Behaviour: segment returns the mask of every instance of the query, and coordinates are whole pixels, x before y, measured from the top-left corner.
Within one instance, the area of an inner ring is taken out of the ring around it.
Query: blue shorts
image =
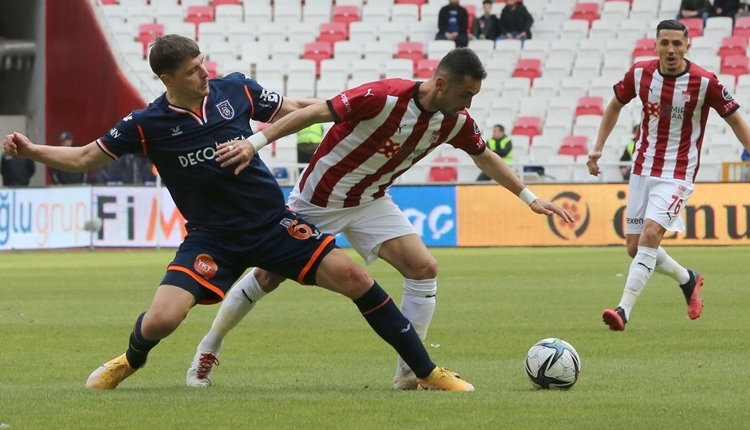
[[[194,295],[198,304],[212,304],[222,301],[225,294],[244,272],[250,267],[258,267],[278,275],[294,280],[303,285],[311,285],[315,283],[315,273],[324,256],[336,247],[334,237],[321,232],[313,225],[304,221],[291,211],[285,210],[275,225],[266,231],[249,233],[239,232],[219,232],[195,229],[190,231],[179,248],[162,281],[161,285],[173,285],[184,289]]]

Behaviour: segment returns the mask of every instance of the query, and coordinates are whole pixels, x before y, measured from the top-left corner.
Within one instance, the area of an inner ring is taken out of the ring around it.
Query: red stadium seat
[[[587,155],[589,151],[588,150],[588,137],[584,136],[566,136],[563,140],[558,152],[561,155],[571,155],[575,157]]]
[[[316,73],[318,77],[320,74],[320,65],[321,61],[327,59],[332,58],[333,51],[331,43],[325,42],[313,42],[309,43],[305,43],[304,48],[303,59],[310,59],[316,61]]]
[[[241,4],[240,0],[213,0],[212,3],[214,7],[221,5],[237,5]]]
[[[748,74],[750,69],[750,60],[744,55],[735,55],[733,56],[728,56],[723,58],[721,68],[721,74],[725,74],[734,75],[736,79],[740,75]]]
[[[333,14],[333,22],[340,22],[345,24],[348,29],[350,23],[356,21],[360,21],[360,14],[359,7],[354,5],[342,5],[338,6],[334,6],[332,16]]]
[[[541,134],[542,124],[542,120],[540,117],[532,116],[521,116],[517,118],[511,134],[516,135],[522,135],[527,136],[530,138]]]
[[[404,59],[408,59],[412,61],[414,66],[414,74],[418,73],[417,72],[417,68],[418,62],[424,59],[424,45],[420,42],[401,42],[397,44],[397,51],[396,58]]]
[[[207,78],[212,79],[216,78],[218,74],[217,69],[217,63],[215,62],[206,60],[205,62],[204,60],[204,65],[208,73],[209,77]]]
[[[642,57],[647,56],[655,56],[655,50],[654,45],[656,40],[653,38],[643,38],[636,41],[636,46],[633,52],[632,58]]]
[[[595,96],[593,97],[582,97],[578,100],[575,112],[575,117],[582,115],[603,115],[603,107],[604,101],[602,97]]]
[[[748,44],[748,38],[740,36],[730,36],[722,39],[722,41],[719,50],[719,56],[723,58],[728,56],[741,55],[745,55]]]
[[[527,77],[531,79],[532,86],[535,78],[540,77],[542,73],[542,63],[540,59],[532,58],[526,58],[524,59],[519,59],[517,63],[514,71],[512,75],[514,77]]]
[[[327,42],[332,46],[335,42],[347,40],[348,38],[348,24],[341,22],[329,22],[320,24],[320,31],[318,39],[319,42]]]
[[[702,36],[704,26],[704,22],[702,18],[698,17],[699,18],[684,18],[679,20],[688,29],[688,33],[689,37],[693,37]]]
[[[585,2],[583,3],[576,3],[571,19],[576,20],[587,20],[590,26],[593,21],[599,19],[600,14],[599,9],[599,3],[589,3]]]
[[[422,79],[428,79],[432,77],[438,65],[440,60],[432,59],[421,59],[417,64],[416,77]]]
[[[117,0],[101,0],[102,5],[113,5],[117,4]]]
[[[458,171],[457,166],[448,166],[444,165],[442,166],[434,166],[430,168],[429,175],[429,182],[454,182],[458,180]],[[449,163],[457,165],[458,163],[458,159],[454,157],[437,157],[433,162],[440,163]]]
[[[396,0],[395,3],[398,4],[416,4],[414,5],[420,6],[428,2],[426,1],[428,0]]]
[[[467,10],[468,20],[468,24],[467,33],[471,35],[473,22],[476,15],[477,9],[476,5],[472,4],[462,4],[461,6]]]
[[[733,31],[734,36],[750,37],[750,16],[748,17],[737,17],[735,23]]]
[[[164,35],[165,32],[163,24],[140,24],[138,31],[138,38],[139,42],[143,45],[143,53],[145,57],[148,53],[148,48],[151,43],[155,40],[156,36]]]
[[[197,29],[198,24],[204,22],[210,22],[214,21],[214,8],[211,6],[190,6],[187,10],[187,15],[185,21],[188,22],[194,23]]]

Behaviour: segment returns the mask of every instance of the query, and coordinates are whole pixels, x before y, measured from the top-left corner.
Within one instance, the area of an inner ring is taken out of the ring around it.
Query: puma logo
[[[637,264],[642,266],[646,268],[650,274],[652,272],[652,268],[650,268],[643,263],[642,262],[638,262]]]
[[[371,88],[368,88],[368,89],[365,95],[364,96],[364,97],[373,96],[374,96],[374,95],[371,90]]]

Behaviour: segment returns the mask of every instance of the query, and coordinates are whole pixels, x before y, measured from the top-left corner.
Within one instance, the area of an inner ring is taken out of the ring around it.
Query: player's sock
[[[255,269],[253,270],[237,282],[230,290],[223,301],[210,329],[199,345],[198,350],[202,352],[211,352],[217,355],[222,346],[224,339],[227,335],[254,307],[256,302],[263,298],[267,293],[263,291],[254,275]]]
[[[389,295],[375,282],[371,288],[360,298],[353,300],[368,323],[379,336],[394,348],[419,378],[423,378],[429,375],[435,367],[410,321],[402,314]]]
[[[655,271],[668,276],[677,281],[681,286],[691,280],[687,269],[683,267],[670,256],[666,252],[662,247],[657,248],[656,266]]]
[[[655,267],[657,254],[657,250],[652,248],[638,246],[638,251],[631,264],[626,282],[625,288],[619,306],[624,310],[627,320],[630,320],[630,313],[638,297],[645,286]]]
[[[420,339],[424,342],[434,312],[436,303],[437,281],[434,279],[420,280],[405,279],[404,286],[404,294],[400,308],[403,315],[410,321]],[[396,377],[404,376],[412,371],[405,362],[399,355],[397,364]]]
[[[129,346],[126,352],[126,357],[130,366],[137,369],[144,365],[151,349],[155,347],[161,340],[148,340],[144,338],[141,329],[142,322],[143,318],[146,313],[144,311],[137,319],[133,331],[130,336]]]

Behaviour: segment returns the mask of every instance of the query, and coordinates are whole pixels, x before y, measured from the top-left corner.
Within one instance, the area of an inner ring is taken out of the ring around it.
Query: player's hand
[[[556,214],[566,222],[574,222],[572,215],[566,210],[551,202],[539,199],[538,199],[531,203],[530,208],[535,212],[539,214],[548,215]]]
[[[601,171],[598,165],[598,160],[601,158],[602,154],[600,151],[596,151],[589,154],[587,163],[586,164],[588,168],[590,174],[594,176],[598,176],[601,172]]]
[[[227,167],[239,163],[234,173],[237,175],[249,165],[251,160],[255,154],[255,149],[249,141],[245,140],[237,140],[219,144],[217,151],[217,156],[216,161],[220,163],[221,167]]]
[[[16,157],[25,158],[29,158],[33,147],[33,144],[27,137],[20,133],[15,132],[6,136],[3,145],[3,149],[6,154]]]

